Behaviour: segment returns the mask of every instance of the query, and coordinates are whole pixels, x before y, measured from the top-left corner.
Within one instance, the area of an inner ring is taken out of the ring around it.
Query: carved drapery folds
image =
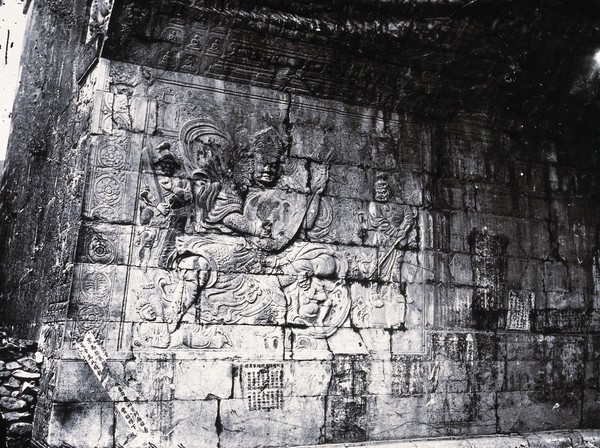
[[[288,158],[289,141],[281,131],[273,127],[266,127],[250,135],[243,128],[232,136],[225,127],[207,118],[187,120],[181,128],[177,148],[166,142],[144,149],[142,155],[142,178],[138,193],[138,207],[134,237],[134,262],[141,270],[139,284],[133,291],[138,323],[134,330],[134,347],[151,348],[226,349],[232,346],[226,325],[250,325],[285,326],[297,332],[297,340],[329,338],[342,326],[349,326],[353,300],[348,278],[361,278],[368,284],[373,308],[384,308],[390,315],[380,326],[404,329],[406,308],[412,301],[406,291],[405,256],[418,246],[417,210],[390,202],[391,191],[385,175],[378,174],[373,184],[373,200],[357,214],[356,231],[376,253],[366,262],[330,243],[331,223],[337,218],[335,203],[324,195],[330,180],[330,163]]]

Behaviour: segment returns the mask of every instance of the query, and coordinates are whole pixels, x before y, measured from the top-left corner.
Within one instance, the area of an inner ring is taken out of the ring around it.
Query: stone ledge
[[[328,448],[376,447],[381,448],[433,448],[437,447],[452,448],[515,448],[519,447],[534,448],[557,447],[587,448],[600,447],[600,429],[580,429],[582,430],[539,432],[521,434],[476,436],[468,438],[449,437],[414,439],[391,441],[377,441],[353,443],[345,443],[321,445],[303,445],[296,448],[314,448],[326,446]]]

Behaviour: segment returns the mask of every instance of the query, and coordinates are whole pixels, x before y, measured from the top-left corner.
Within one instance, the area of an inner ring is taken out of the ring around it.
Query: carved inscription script
[[[144,348],[228,349],[233,345],[222,325],[289,326],[314,339],[329,339],[342,325],[350,326],[352,305],[350,280],[360,280],[369,282],[373,307],[384,308],[389,317],[382,325],[402,329],[405,325],[406,308],[411,302],[402,273],[405,253],[418,247],[417,213],[415,208],[393,203],[386,175],[378,174],[373,186],[373,200],[366,209],[356,211],[360,219],[354,221],[356,235],[361,234],[373,253],[358,278],[354,275],[355,253],[332,243],[332,224],[337,220],[335,198],[325,196],[330,180],[330,162],[288,157],[290,141],[281,130],[269,126],[251,134],[243,130],[232,135],[225,127],[207,119],[192,119],[182,126],[178,141],[166,141],[143,150],[136,222],[133,239],[133,263],[138,269],[138,279],[131,293],[135,327],[134,346]],[[116,201],[119,195],[110,190]]]

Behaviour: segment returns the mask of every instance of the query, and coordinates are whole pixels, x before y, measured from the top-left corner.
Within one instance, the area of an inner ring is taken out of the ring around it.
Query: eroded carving
[[[303,233],[315,229],[318,222],[322,233],[327,226],[327,219],[320,219],[321,197],[328,179],[327,166],[318,167],[309,186],[303,186],[289,176],[283,175],[281,160],[286,147],[275,129],[269,128],[257,133],[245,142],[237,141],[210,121],[197,120],[186,123],[181,132],[182,151],[185,166],[192,180],[193,203],[185,225],[185,233],[179,231],[169,265],[180,273],[180,279],[165,315],[172,334],[177,330],[184,316],[192,307],[201,303],[197,313],[199,322],[225,323],[282,324],[288,309],[290,322],[315,328],[315,333],[325,337],[341,325],[348,315],[350,303],[347,291],[343,283],[348,268],[344,256],[336,250],[323,244],[300,242]]]
[[[128,143],[125,139],[121,138],[114,142],[109,143],[100,147],[97,152],[97,165],[102,168],[121,169],[125,167],[126,163],[126,155],[123,146]]]
[[[99,34],[105,34],[108,29],[108,23],[110,19],[110,14],[112,10],[113,0],[92,0],[90,8],[90,15],[88,25],[88,32],[86,38],[86,42],[88,42],[93,38]]]
[[[512,330],[529,331],[531,327],[531,314],[534,304],[535,297],[533,292],[510,290],[508,296],[508,304],[506,318],[506,330]]]
[[[592,273],[594,288],[594,296],[593,305],[596,310],[600,309],[600,250],[596,250],[594,253],[592,263]]]
[[[412,396],[424,394],[427,390],[425,367],[422,357],[410,355],[404,355],[395,358],[392,363],[392,395],[397,396]]]
[[[118,203],[122,199],[123,191],[122,184],[116,176],[106,174],[99,176],[94,185],[94,191],[98,199],[104,203],[112,205]]]
[[[335,217],[332,199],[323,196],[329,181],[329,163],[287,157],[287,141],[277,129],[268,127],[251,135],[243,128],[230,129],[204,118],[187,121],[181,129],[179,143],[174,149],[166,142],[144,151],[142,181],[138,198],[138,226],[134,234],[134,244],[137,248],[137,264],[146,275],[150,266],[162,268],[169,279],[161,284],[147,276],[149,286],[139,288],[135,293],[136,346],[160,348],[184,347],[217,349],[231,347],[231,342],[224,332],[206,333],[206,328],[235,324],[271,326],[290,324],[302,332],[307,341],[331,337],[346,321],[351,311],[350,289],[346,278],[367,280],[370,309],[381,309],[378,326],[404,328],[408,302],[404,273],[405,253],[418,247],[418,236],[415,209],[392,202],[386,176],[378,176],[373,200],[360,218],[367,250],[345,250],[326,243],[332,236],[331,225]],[[308,349],[317,342],[313,342],[298,349]]]
[[[135,290],[135,309],[138,319],[142,322],[136,326],[134,341],[135,347],[162,348],[221,349],[232,345],[228,336],[219,325],[210,326],[188,325],[184,324],[174,332],[169,331],[169,324],[165,316],[165,310],[169,305],[169,300],[177,280],[172,278],[168,275],[159,275],[154,281],[141,285],[139,290]]]
[[[104,339],[104,331],[106,324],[106,319],[107,311],[105,307],[91,303],[83,303],[78,308],[80,319],[75,321],[74,328],[73,341],[79,341],[83,338],[85,334],[90,333],[94,335],[98,340],[103,341]]]
[[[508,239],[502,235],[491,235],[485,227],[483,230],[474,229],[469,236],[469,241],[471,248],[474,283],[476,287],[473,298],[472,312],[475,325],[480,328],[489,330],[504,326],[504,314],[506,262],[506,255],[508,243]]]
[[[87,253],[91,261],[95,263],[99,263],[108,264],[114,262],[116,255],[116,249],[115,244],[104,235],[96,231],[93,230],[87,242]]]
[[[192,194],[189,180],[173,177],[181,167],[180,162],[170,149],[170,143],[164,142],[152,150],[148,149],[144,150],[144,161],[153,174],[151,182],[144,182],[140,196],[140,210],[139,223],[144,226],[148,225],[157,226],[166,226],[180,230],[184,229],[187,218],[185,206],[191,202]]]
[[[358,217],[361,225],[363,238],[366,244],[377,248],[376,261],[354,257],[353,268],[370,281],[369,287],[364,289],[357,314],[374,320],[374,323],[388,327],[404,327],[407,305],[414,300],[406,295],[406,280],[403,274],[403,268],[407,251],[414,250],[418,248],[417,213],[416,209],[391,202],[391,190],[385,173],[378,173],[374,185],[374,195],[366,213],[360,213]]]
[[[112,282],[108,275],[100,272],[91,272],[84,275],[81,282],[81,291],[84,297],[90,301],[96,302],[97,301],[102,301],[108,297],[112,290]]]

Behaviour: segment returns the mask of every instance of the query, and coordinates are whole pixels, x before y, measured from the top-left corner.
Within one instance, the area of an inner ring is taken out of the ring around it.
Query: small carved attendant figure
[[[323,281],[315,277],[311,282],[306,285],[307,290],[300,296],[297,313],[298,319],[304,323],[309,323],[314,322],[314,326],[319,327],[325,326],[325,320],[329,315],[333,302],[326,289]]]
[[[192,193],[189,181],[174,177],[181,165],[179,161],[171,151],[169,143],[165,142],[152,149],[144,149],[143,158],[147,170],[152,172],[152,181],[144,184],[140,195],[140,206],[139,223],[142,227],[137,232],[134,244],[139,247],[139,266],[146,270],[152,255],[152,251],[160,244],[163,252],[174,245],[175,234],[183,232],[188,219],[189,211],[187,206],[192,200]],[[157,227],[169,229],[166,235],[159,236]],[[159,265],[164,261],[160,259]]]
[[[157,233],[156,229],[151,228],[147,227],[142,227],[137,233],[134,242],[135,245],[140,247],[138,254],[139,262],[139,266],[143,268],[146,273],[150,259],[152,253],[152,249],[156,247],[157,241]]]
[[[162,308],[158,313],[155,306],[150,302],[149,298],[143,299],[138,291],[136,294],[137,298],[136,303],[136,310],[141,322],[137,328],[137,334],[135,340],[135,345],[139,347],[144,346],[158,348],[166,348],[170,346],[171,341],[171,337],[166,323],[162,322]],[[155,296],[151,299],[157,299]]]
[[[187,217],[185,207],[192,199],[192,194],[189,182],[183,179],[174,178],[175,171],[180,168],[180,163],[170,149],[170,143],[164,142],[148,153],[154,174],[154,195],[151,191],[151,186],[145,185],[140,195],[142,200],[140,220],[141,225],[159,225],[169,220],[169,227],[183,230]]]
[[[404,325],[407,299],[405,295],[405,284],[402,278],[402,267],[405,250],[417,248],[416,212],[409,207],[396,204],[390,202],[391,192],[385,173],[378,173],[374,187],[374,201],[370,202],[367,216],[360,215],[368,244],[373,245],[379,248],[376,267],[369,277],[379,283],[379,294],[372,304],[377,308],[391,306],[393,311],[397,308],[397,312],[392,313],[386,312],[386,320],[388,325],[393,326]]]
[[[378,173],[376,177],[374,199],[369,205],[369,211],[367,219],[367,235],[371,243],[377,246],[391,246],[396,249],[413,249],[417,247],[417,231],[415,225],[416,211],[409,208],[390,203],[391,191],[385,173]],[[382,260],[378,270],[380,276],[390,277],[391,271],[393,263],[389,262],[386,256],[386,260]]]

